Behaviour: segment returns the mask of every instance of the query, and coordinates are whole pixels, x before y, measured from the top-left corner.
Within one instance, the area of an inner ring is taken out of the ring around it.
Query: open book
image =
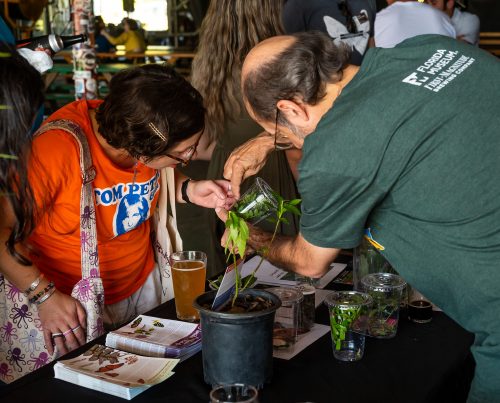
[[[151,357],[161,357],[178,358],[182,361],[201,350],[201,330],[198,324],[174,320],[163,319],[140,315],[130,323],[116,330],[110,332],[106,338],[106,345],[113,348]]]
[[[153,385],[162,382],[173,374],[172,370],[176,364],[194,354],[201,349],[201,333],[199,325],[180,321],[163,319],[141,315],[128,324],[108,334],[106,340],[106,346],[100,345],[94,345],[86,352],[75,358],[57,362],[54,367],[55,377],[69,382],[130,400]]]

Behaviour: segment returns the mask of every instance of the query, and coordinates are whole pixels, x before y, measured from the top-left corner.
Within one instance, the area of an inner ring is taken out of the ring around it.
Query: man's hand
[[[205,180],[203,181],[190,181],[187,190],[187,194],[191,202],[200,206],[210,208],[223,208],[228,209],[235,201],[231,189],[231,184],[225,180]]]
[[[240,185],[243,180],[255,174],[261,170],[265,163],[269,154],[274,150],[274,140],[267,132],[263,132],[256,137],[243,144],[232,152],[225,164],[223,176],[227,179],[231,181],[231,189],[236,199],[240,198]]]
[[[86,314],[80,302],[68,295],[62,293],[56,290],[52,296],[44,302],[38,306],[38,310],[43,330],[45,344],[49,353],[52,354],[56,345],[59,354],[64,354],[82,345],[86,342]]]

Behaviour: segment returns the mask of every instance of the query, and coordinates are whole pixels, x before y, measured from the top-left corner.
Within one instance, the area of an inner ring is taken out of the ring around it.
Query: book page
[[[130,323],[116,330],[109,333],[106,340],[106,344],[111,347],[146,355],[153,356],[179,355],[185,350],[200,343],[201,339],[201,330],[198,324],[174,320],[157,318],[144,315],[140,315]]]
[[[172,374],[172,370],[179,361],[178,359],[147,357],[136,355],[97,344],[91,347],[88,351],[73,359],[59,361],[60,364],[73,371],[79,372],[105,381],[121,385],[127,387],[133,387],[157,384],[168,378]]]
[[[281,286],[292,286],[297,285],[294,273],[283,270],[273,265],[269,261],[264,260],[256,274],[257,284]],[[329,269],[325,275],[319,279],[315,279],[314,286],[319,289],[323,288],[346,267],[346,264],[336,263],[332,263]],[[242,278],[252,273],[258,265],[261,258],[256,256],[244,263],[241,273]]]

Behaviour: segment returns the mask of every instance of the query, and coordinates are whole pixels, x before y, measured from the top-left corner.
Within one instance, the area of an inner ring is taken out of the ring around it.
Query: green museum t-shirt
[[[329,248],[349,248],[359,245],[365,227],[370,227],[374,239],[386,248],[381,252],[404,278],[466,328],[476,334],[476,345],[483,344],[480,354],[489,354],[486,345],[495,345],[496,369],[500,371],[500,205],[500,61],[481,49],[442,36],[426,35],[407,40],[393,49],[374,48],[367,53],[359,71],[320,122],[315,132],[306,137],[299,169],[299,189],[302,199],[301,233],[307,241],[317,246]]]

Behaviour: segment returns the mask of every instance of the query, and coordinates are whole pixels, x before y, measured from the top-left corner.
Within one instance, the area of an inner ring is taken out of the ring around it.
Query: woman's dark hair
[[[204,129],[204,110],[202,97],[188,82],[171,68],[163,65],[150,64],[118,72],[112,79],[110,83],[110,92],[98,109],[96,115],[100,133],[113,148],[124,149],[134,158],[142,157],[149,160],[164,156],[176,144],[191,137]],[[156,128],[162,135],[154,132]]]
[[[133,31],[138,30],[139,27],[137,21],[133,19],[127,18],[125,18],[124,21],[124,23],[128,24],[129,28],[129,29]]]
[[[277,102],[281,100],[294,100],[315,106],[326,94],[326,84],[341,81],[342,73],[349,60],[350,52],[345,45],[336,46],[329,36],[321,32],[310,31],[293,34],[295,41],[287,48],[246,75],[243,85],[243,95],[250,105],[255,116],[266,121],[275,121]]]
[[[29,235],[34,225],[34,206],[33,195],[27,179],[27,169],[26,165],[31,143],[34,120],[43,103],[43,93],[44,83],[39,73],[22,57],[10,46],[0,43],[0,76],[2,81],[0,87],[0,155],[0,198],[6,198],[14,213],[16,220],[6,243],[9,253],[24,265],[32,264],[28,259],[17,252],[15,246]]]

